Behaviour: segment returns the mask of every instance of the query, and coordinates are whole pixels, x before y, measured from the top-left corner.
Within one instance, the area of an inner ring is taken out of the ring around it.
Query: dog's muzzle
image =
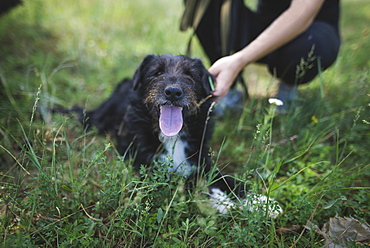
[[[160,109],[159,126],[162,132],[166,136],[171,137],[177,135],[180,131],[183,125],[183,119],[182,110],[183,108],[179,106],[175,106],[174,103],[181,101],[184,96],[184,93],[181,87],[174,85],[168,85],[164,90],[164,96],[167,100],[167,104],[161,105]]]

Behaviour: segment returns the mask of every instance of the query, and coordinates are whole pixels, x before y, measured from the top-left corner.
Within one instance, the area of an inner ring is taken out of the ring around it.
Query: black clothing
[[[339,0],[326,0],[311,26],[303,33],[287,44],[256,62],[260,63],[267,64],[269,69],[270,73],[281,79],[288,84],[300,84],[309,82],[318,74],[319,70],[318,63],[321,67],[320,70],[324,70],[330,66],[336,59],[340,45],[339,22]],[[223,54],[222,50],[220,30],[220,12],[221,6],[225,0],[212,0],[196,30],[196,33],[211,63],[224,56],[242,49],[257,37],[264,30],[282,13],[290,6],[291,0],[259,0],[256,11],[253,11],[244,5],[243,0],[232,0],[230,19],[231,23],[229,34],[228,50],[227,54]],[[302,59],[307,62],[302,64]]]

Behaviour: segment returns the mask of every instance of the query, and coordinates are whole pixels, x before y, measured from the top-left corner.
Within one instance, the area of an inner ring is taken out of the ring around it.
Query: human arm
[[[325,0],[293,0],[289,8],[284,12],[252,42],[241,50],[229,56],[226,56],[218,60],[209,68],[209,72],[216,78],[216,90],[212,93],[220,98],[225,96],[239,73],[247,65],[260,59],[289,42],[305,31],[310,26]]]

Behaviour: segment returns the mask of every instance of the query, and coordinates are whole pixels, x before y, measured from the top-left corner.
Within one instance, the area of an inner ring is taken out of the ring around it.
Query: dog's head
[[[180,131],[183,125],[183,117],[190,113],[194,113],[197,109],[202,101],[211,95],[211,90],[210,81],[213,81],[212,77],[199,59],[193,59],[180,55],[148,55],[143,61],[135,73],[133,80],[134,90],[142,91],[145,98],[144,103],[148,106],[154,118],[159,121],[159,126],[163,134],[167,136],[174,136]]]

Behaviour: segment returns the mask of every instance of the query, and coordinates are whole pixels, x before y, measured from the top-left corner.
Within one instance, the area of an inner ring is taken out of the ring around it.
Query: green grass
[[[333,216],[350,217],[370,223],[370,162],[369,158],[370,136],[369,94],[370,8],[368,0],[342,0],[342,29],[343,45],[337,63],[310,84],[300,88],[297,106],[289,115],[275,116],[267,102],[266,91],[271,92],[274,86],[265,68],[254,66],[247,69],[244,75],[253,93],[240,116],[231,116],[217,123],[212,145],[215,161],[218,167],[249,184],[253,192],[267,194],[280,202],[286,212],[275,220],[267,219],[265,213],[236,210],[227,215],[221,215],[212,209],[204,192],[207,179],[202,182],[192,195],[184,190],[182,177],[170,178],[159,168],[155,173],[141,177],[132,171],[131,163],[115,152],[113,140],[94,131],[85,132],[75,119],[62,116],[50,116],[49,107],[81,105],[92,109],[107,97],[120,79],[131,76],[145,55],[167,53],[184,54],[191,32],[179,33],[179,19],[183,8],[182,1],[158,0],[115,1],[81,0],[54,1],[26,0],[23,6],[0,18],[0,213],[0,247],[249,247],[323,247],[322,236],[303,227],[310,221],[320,227]],[[193,56],[205,59],[199,44],[194,41]]]

